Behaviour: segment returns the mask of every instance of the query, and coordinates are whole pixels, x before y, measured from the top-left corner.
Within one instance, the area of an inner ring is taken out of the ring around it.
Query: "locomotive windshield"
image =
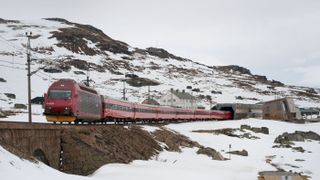
[[[49,92],[49,96],[47,96],[51,99],[70,99],[71,97],[71,91],[69,90],[50,90]]]

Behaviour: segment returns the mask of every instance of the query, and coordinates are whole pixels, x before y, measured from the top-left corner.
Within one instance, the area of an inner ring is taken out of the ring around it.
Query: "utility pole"
[[[26,32],[26,36],[28,40],[27,41],[27,68],[28,84],[28,119],[29,123],[32,123],[31,104],[31,79],[30,66],[31,60],[30,55],[31,57],[30,43],[30,39],[32,36],[32,32]]]
[[[148,100],[150,100],[150,84],[148,87]]]
[[[123,79],[123,100],[126,100],[126,86],[125,88],[126,79]]]

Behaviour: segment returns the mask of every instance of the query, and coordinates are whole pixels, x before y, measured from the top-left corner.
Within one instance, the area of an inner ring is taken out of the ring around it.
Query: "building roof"
[[[188,93],[187,93],[184,91],[174,90],[169,91],[180,99],[184,99],[195,100],[196,98]]]
[[[257,173],[261,176],[300,176],[299,174],[291,172],[279,171],[264,171]]]
[[[301,113],[308,113],[319,114],[320,113],[320,109],[318,108],[299,108]]]

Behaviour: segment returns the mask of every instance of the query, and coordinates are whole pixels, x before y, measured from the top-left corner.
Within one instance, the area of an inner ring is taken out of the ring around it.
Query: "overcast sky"
[[[249,68],[255,74],[265,75],[270,79],[279,80],[288,84],[309,86],[320,88],[320,0],[50,0],[1,0],[0,17],[7,19],[36,19],[46,17],[60,17],[71,21],[93,25],[101,29],[112,38],[126,42],[132,46],[142,48],[151,47],[161,47],[176,55],[188,58],[209,65],[226,65],[235,64]]]

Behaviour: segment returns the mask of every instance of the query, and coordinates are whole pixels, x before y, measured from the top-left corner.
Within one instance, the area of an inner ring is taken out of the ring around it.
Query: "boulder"
[[[239,150],[236,151],[232,151],[226,153],[233,154],[243,156],[248,156],[248,152],[247,151],[243,149],[242,151],[237,151]]]
[[[4,78],[0,78],[0,82],[7,82]]]
[[[248,125],[241,125],[240,128],[242,130],[246,130],[244,129],[252,131],[256,133],[270,134],[269,133],[269,129],[266,127],[262,127],[260,128],[256,127],[252,127]]]
[[[0,118],[6,118],[7,117],[5,113],[6,112],[3,112],[0,108]]]
[[[16,95],[11,93],[4,93],[4,96],[5,94],[8,98],[12,99],[16,99]]]
[[[63,71],[57,68],[50,67],[48,68],[43,69],[44,72],[51,73],[60,73]]]
[[[24,104],[20,104],[16,103],[15,105],[14,103],[14,108],[17,109],[27,109],[27,106]]]
[[[210,157],[214,160],[219,160],[221,161],[226,159],[219,153],[219,152],[212,148],[208,147],[201,147],[197,152],[197,154],[202,154],[206,155]]]
[[[80,75],[84,75],[87,74],[82,71],[73,71],[74,74]]]
[[[313,140],[320,141],[320,135],[312,131],[305,132],[301,131],[296,131],[293,133],[288,133],[286,132],[281,135],[280,135],[275,139],[274,143],[287,144],[291,142],[292,141],[304,142],[306,139],[311,140]]]

